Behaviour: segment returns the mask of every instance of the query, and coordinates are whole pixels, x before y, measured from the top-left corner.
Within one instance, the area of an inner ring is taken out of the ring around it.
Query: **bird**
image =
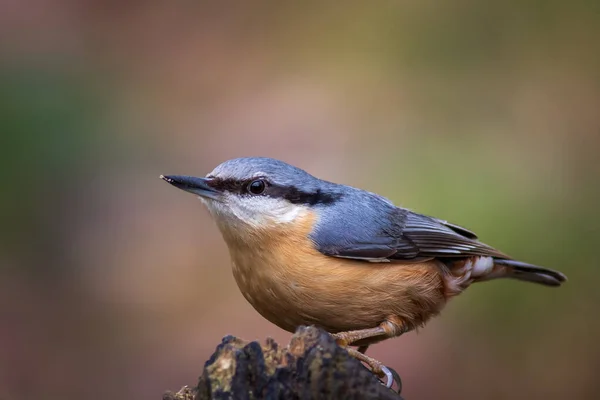
[[[353,357],[363,362],[390,388],[397,375],[379,361],[365,354],[368,346],[420,328],[440,312],[449,301],[474,283],[509,278],[557,288],[568,279],[563,273],[517,260],[482,242],[474,232],[453,223],[397,206],[388,198],[357,188],[320,179],[293,165],[269,157],[244,157],[226,160],[204,177],[181,175],[160,175],[162,179],[174,186],[197,196],[205,204],[216,223],[228,248],[234,278],[243,296],[264,318],[286,331],[293,332],[301,325],[313,325],[325,330]]]

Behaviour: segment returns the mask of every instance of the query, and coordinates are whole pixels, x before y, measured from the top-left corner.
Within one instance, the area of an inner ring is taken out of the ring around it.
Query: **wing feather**
[[[487,256],[505,259],[511,259],[507,255],[479,241],[476,234],[464,228],[439,219],[411,212],[397,207],[393,212],[389,212],[389,221],[380,221],[380,228],[368,235],[364,234],[359,237],[350,238],[346,236],[343,240],[334,240],[336,235],[325,235],[329,240],[318,243],[319,250],[323,253],[332,256],[379,262],[388,260],[419,261],[435,258],[452,258],[474,256]]]

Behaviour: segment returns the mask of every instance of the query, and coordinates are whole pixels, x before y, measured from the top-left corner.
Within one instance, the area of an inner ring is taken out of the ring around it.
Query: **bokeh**
[[[597,251],[600,244],[600,3],[588,0],[418,1],[272,2],[3,0],[0,6],[0,317],[0,399],[159,399],[164,391],[195,383],[205,361],[225,334],[263,341],[268,335],[285,344],[290,335],[267,322],[244,301],[231,275],[227,249],[208,213],[196,199],[159,180],[160,173],[203,175],[224,160],[240,156],[271,156],[293,163],[320,177],[379,192],[405,207],[452,221],[476,231],[482,240],[520,259],[566,272],[570,281],[558,290],[512,281],[498,281],[474,285],[422,330],[371,347],[370,354],[401,373],[407,399],[593,399],[600,389],[597,373],[600,367],[600,264]]]

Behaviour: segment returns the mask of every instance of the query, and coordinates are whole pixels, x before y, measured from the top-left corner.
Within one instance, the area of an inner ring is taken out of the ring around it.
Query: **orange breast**
[[[300,324],[314,324],[333,332],[372,328],[387,320],[400,321],[408,329],[412,329],[424,323],[429,318],[438,313],[445,303],[443,275],[437,261],[414,264],[406,263],[372,263],[326,256],[317,251],[308,237],[315,220],[314,215],[308,213],[291,225],[285,225],[253,235],[240,235],[233,232],[223,232],[231,253],[235,279],[243,295],[261,315],[285,330],[292,331]]]

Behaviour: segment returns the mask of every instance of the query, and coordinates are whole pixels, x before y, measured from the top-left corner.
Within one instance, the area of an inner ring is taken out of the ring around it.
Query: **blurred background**
[[[231,275],[227,248],[200,202],[159,180],[159,173],[203,175],[224,160],[240,156],[272,156],[299,166],[320,177],[379,192],[405,207],[455,222],[477,232],[482,240],[524,260],[564,271],[571,280],[559,290],[512,281],[499,281],[472,286],[424,329],[370,348],[370,354],[401,373],[407,399],[593,399],[599,391],[600,269],[597,251],[600,240],[600,3],[593,1],[487,1],[273,2],[3,0],[0,7],[0,222],[0,399],[159,399],[164,391],[195,383],[204,363],[225,334],[263,341],[268,335],[285,344],[291,335],[266,322],[241,296]]]

